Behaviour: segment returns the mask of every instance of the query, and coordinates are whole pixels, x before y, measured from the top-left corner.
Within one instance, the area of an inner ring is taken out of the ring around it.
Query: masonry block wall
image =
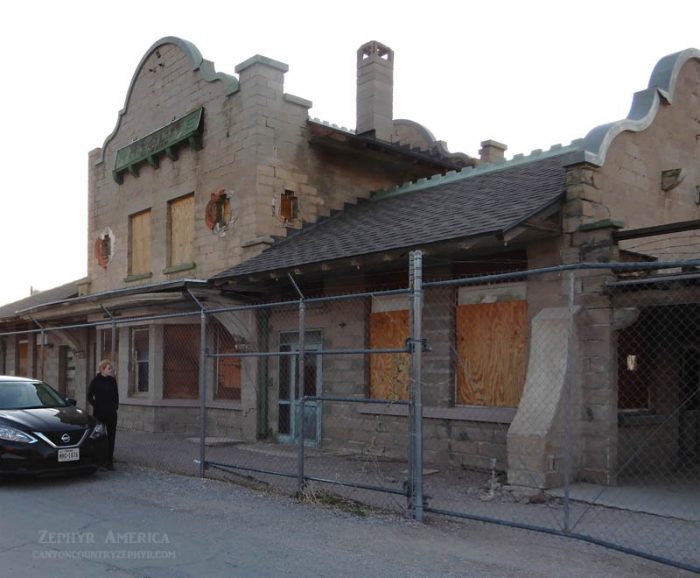
[[[177,39],[167,39],[148,51],[135,73],[116,127],[100,149],[92,150],[89,159],[89,202],[88,269],[92,292],[183,277],[207,278],[256,254],[272,242],[271,235],[285,235],[288,228],[311,222],[371,191],[397,185],[402,174],[394,168],[311,146],[308,117],[309,101],[283,93],[283,79],[288,65],[258,55],[235,67],[239,77],[238,90],[230,91],[231,81],[205,74],[191,45]],[[119,185],[112,176],[118,150],[200,107],[204,109],[201,151],[186,145],[177,148],[177,161],[160,154],[158,166],[139,165],[137,175],[126,173]],[[168,202],[194,192],[194,267],[185,271],[168,272]],[[129,216],[144,210],[151,210],[151,276],[127,282],[129,252]],[[213,193],[224,189],[231,199],[232,223],[224,235],[211,231],[204,223],[205,208]],[[94,243],[108,227],[114,235],[113,256],[105,268],[101,267],[94,256]],[[280,197],[287,189],[293,192],[298,201],[298,218],[287,223],[279,214]]]
[[[697,135],[700,131],[700,100],[697,95],[700,62],[690,58],[679,70],[673,94],[660,98],[647,126],[639,130],[623,130],[613,138],[599,167],[585,163],[569,167],[567,174],[567,199],[563,222],[570,241],[562,250],[563,263],[618,261],[620,248],[664,260],[690,257],[694,247],[699,248],[697,232],[684,235],[683,245],[668,237],[625,241],[618,247],[611,235],[618,227],[635,228],[699,218],[698,191],[700,172],[697,162],[700,152]],[[617,386],[617,331],[615,325],[613,304],[602,288],[613,277],[607,271],[577,272],[576,302],[584,307],[584,322],[581,329],[582,383],[583,403],[580,416],[584,446],[583,462],[575,474],[577,478],[598,483],[615,484],[620,468],[625,468],[631,454],[631,437],[642,425],[618,427]],[[675,455],[672,440],[660,436],[645,451],[655,455]],[[671,390],[678,386],[667,374],[663,380]],[[656,412],[671,411],[660,406],[652,409]]]
[[[596,177],[596,185],[602,196],[602,201],[609,209],[611,219],[623,221],[626,228],[635,228],[700,218],[700,208],[697,188],[700,183],[700,142],[697,137],[700,132],[700,101],[698,81],[700,77],[700,61],[690,58],[679,70],[674,92],[668,100],[662,99],[652,124],[641,132],[626,131],[618,135],[610,146],[603,168]],[[689,235],[695,236],[694,247],[698,248],[698,232],[684,234],[683,256],[679,255],[677,244],[665,239],[651,245],[647,242],[639,251],[662,255],[665,260],[688,255]],[[662,188],[663,172],[680,169],[679,180],[667,182],[668,191]],[[625,241],[621,247],[633,249],[640,241]]]

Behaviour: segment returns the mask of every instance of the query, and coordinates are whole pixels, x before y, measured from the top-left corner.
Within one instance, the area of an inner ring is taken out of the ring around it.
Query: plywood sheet
[[[393,353],[391,354],[370,354],[370,397],[376,399],[404,400],[408,399],[408,390],[410,359],[408,353]],[[374,312],[370,314],[370,345],[371,349],[396,348],[403,347],[408,336],[408,311],[403,309],[398,311]]]
[[[193,259],[194,213],[194,195],[190,195],[173,201],[169,204],[170,210],[170,266],[174,266],[191,263]]]
[[[224,358],[217,358],[217,397],[223,399],[228,399],[241,400],[241,362],[240,358],[234,357],[226,357]],[[216,351],[220,354],[230,354],[236,352],[236,343],[234,338],[222,325],[218,324],[215,326],[216,334]]]
[[[130,274],[151,273],[151,215],[149,210],[131,216],[130,225]]]
[[[198,397],[199,381],[200,330],[199,325],[165,325],[164,330],[164,359],[163,363],[164,371],[164,393],[166,398],[194,398]]]
[[[523,300],[458,306],[456,315],[457,383],[456,403],[464,405],[483,405],[507,407],[517,406],[521,396],[526,374],[527,303]]]

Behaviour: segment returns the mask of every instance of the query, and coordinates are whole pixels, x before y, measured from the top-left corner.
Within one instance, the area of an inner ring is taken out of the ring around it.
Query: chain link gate
[[[256,333],[267,336],[246,353],[208,354],[209,359],[253,358],[266,377],[258,392],[266,391],[264,403],[257,404],[264,430],[256,442],[218,449],[208,447],[201,463],[208,471],[215,470],[309,500],[332,504],[355,510],[367,507],[403,513],[412,507],[409,497],[416,494],[409,415],[408,383],[412,342],[407,321],[411,291],[406,289],[306,299],[290,275],[290,281],[299,295],[299,300],[256,306],[261,321]],[[247,308],[229,308],[207,312],[208,315],[235,314]],[[368,318],[368,326],[357,326],[357,319]]]
[[[695,261],[661,263],[584,264],[425,283],[425,323],[450,317],[448,336],[437,333],[427,340],[436,357],[434,366],[427,360],[423,372],[423,388],[429,398],[424,420],[426,454],[437,456],[432,463],[426,458],[424,487],[430,501],[425,512],[490,522],[577,538],[696,572],[700,571],[697,546],[700,541],[700,480],[697,409],[700,381],[698,318],[700,314],[700,284],[690,277],[649,275],[653,271],[699,265]],[[453,407],[436,408],[443,397]],[[540,304],[536,313],[528,314],[531,304]],[[454,368],[452,374],[439,371],[447,366]]]
[[[4,360],[9,370],[42,377],[73,398],[91,364],[68,354],[80,336],[95,345],[89,355],[92,365],[105,356],[113,360],[125,392],[117,439],[116,459],[181,473],[224,477],[356,511],[369,508],[404,513],[420,520],[424,513],[469,518],[577,538],[698,572],[700,451],[700,285],[693,270],[700,262],[583,264],[426,282],[421,253],[411,254],[409,288],[325,297],[299,297],[285,302],[221,307],[185,295],[197,309],[153,316],[123,316],[104,309],[103,320],[59,327],[37,322],[34,329],[2,333]],[[661,274],[661,270],[681,268],[684,274]]]

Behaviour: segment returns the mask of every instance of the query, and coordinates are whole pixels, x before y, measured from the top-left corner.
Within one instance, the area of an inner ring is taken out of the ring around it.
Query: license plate
[[[58,449],[58,462],[76,461],[80,459],[80,448],[72,448],[68,449]]]

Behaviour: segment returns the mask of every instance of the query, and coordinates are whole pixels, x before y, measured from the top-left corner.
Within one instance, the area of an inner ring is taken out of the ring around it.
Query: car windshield
[[[14,382],[4,382],[0,381],[0,410],[41,408],[52,407],[64,407],[68,405],[67,401],[57,392],[47,384],[40,381]]]

